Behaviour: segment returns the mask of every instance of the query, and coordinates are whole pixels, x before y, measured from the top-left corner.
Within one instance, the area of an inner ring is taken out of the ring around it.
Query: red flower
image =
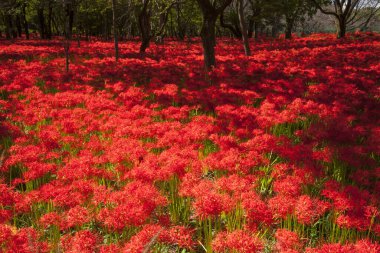
[[[86,208],[79,206],[77,206],[72,208],[67,212],[66,217],[65,224],[67,228],[70,228],[76,226],[80,227],[81,226],[85,223],[89,222],[90,220],[90,216],[88,211]]]
[[[159,238],[159,237],[163,230],[163,228],[158,225],[148,224],[150,225],[145,225],[140,232],[139,232],[130,239],[128,243],[125,244],[122,251],[124,253],[140,253],[144,251],[149,245],[151,243],[156,243]]]
[[[261,252],[263,245],[260,239],[245,232],[241,230],[236,230],[230,233],[226,232],[222,232],[218,233],[212,243],[212,247],[215,252],[226,252],[226,250],[235,251],[241,253],[250,253]]]
[[[63,237],[61,239],[62,246],[65,252],[72,253],[91,253],[93,252],[99,247],[98,244],[100,241],[99,235],[95,234],[88,230],[82,230],[77,232],[73,235],[66,235]]]
[[[320,216],[324,214],[329,207],[329,204],[325,202],[314,199],[307,195],[303,195],[298,198],[298,199],[296,203],[295,210],[295,214],[297,218],[298,222],[302,223],[303,224],[311,224],[311,223],[316,221]]]
[[[280,252],[291,252],[292,249],[294,252],[298,252],[298,250],[300,250],[302,246],[302,244],[297,233],[290,231],[286,229],[277,229],[275,234],[276,242],[275,249],[279,251]]]
[[[195,213],[200,219],[204,219],[210,217],[218,216],[219,215],[223,212],[227,212],[231,211],[234,205],[234,201],[228,196],[227,195],[210,192],[206,192],[202,195],[197,197],[194,203],[193,204],[194,210],[195,208]]]

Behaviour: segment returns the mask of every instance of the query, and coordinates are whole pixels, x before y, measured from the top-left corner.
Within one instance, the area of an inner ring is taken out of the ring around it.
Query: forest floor
[[[12,42],[0,41],[0,252],[168,252],[241,252],[376,253],[380,252],[380,142],[380,34],[354,34],[340,41],[323,34],[286,41],[282,40],[251,42],[253,55],[246,58],[240,41],[220,38],[217,47],[217,67],[208,73],[204,73],[202,49],[198,39],[191,42],[166,41],[164,45],[151,45],[144,57],[138,54],[138,42],[121,42],[120,47],[121,59],[116,63],[113,57],[113,42],[73,42],[71,47],[70,72],[66,73],[62,41],[17,40]]]

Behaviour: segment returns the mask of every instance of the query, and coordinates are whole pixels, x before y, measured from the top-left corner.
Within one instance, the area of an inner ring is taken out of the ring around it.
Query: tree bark
[[[16,17],[16,25],[18,36],[18,37],[22,37],[22,27],[21,20],[21,16],[18,14]]]
[[[116,4],[115,0],[112,0],[112,4],[113,22],[113,28],[114,38],[115,56],[115,60],[117,63],[119,56],[118,37],[118,33],[116,25],[116,15],[115,10]]]
[[[70,39],[71,39],[73,27],[74,25],[74,15],[75,15],[73,6],[74,6],[72,2],[70,9],[69,17],[69,21]]]
[[[248,37],[250,38],[254,37],[253,36],[255,21],[252,19],[250,19],[248,25]]]
[[[215,28],[217,18],[217,14],[213,14],[211,13],[209,14],[204,14],[202,27],[201,29],[201,33],[202,43],[204,50],[204,60],[206,69],[209,69],[213,66],[215,66],[215,47],[216,45]]]
[[[5,31],[6,35],[6,39],[10,40],[12,35],[12,25],[11,14],[10,16],[9,14],[5,16],[6,29]]]
[[[278,35],[279,30],[278,25],[279,20],[276,18],[275,17],[272,27],[271,32],[271,36],[272,38],[276,38]]]
[[[26,37],[26,39],[30,40],[29,39],[30,37],[29,34],[29,28],[28,23],[26,17],[26,8],[25,3],[22,7],[22,16],[24,29]]]
[[[45,39],[46,38],[45,31],[45,24],[44,15],[44,11],[43,7],[39,7],[37,11],[39,23],[40,37],[41,39]]]
[[[292,39],[292,29],[293,31],[294,20],[290,18],[286,18],[285,36],[285,39],[289,39],[288,40]]]
[[[15,26],[15,20],[14,20],[12,15],[8,15],[8,18],[9,26],[11,30],[11,34],[13,39],[16,39],[18,35],[17,30]]]
[[[52,24],[54,28],[56,34],[59,35],[64,34],[65,32],[65,28],[62,29],[64,29],[62,33],[60,29],[60,28],[57,24],[57,22],[55,18],[53,16],[52,23]]]
[[[69,70],[69,52],[70,48],[71,32],[71,24],[70,20],[72,9],[72,4],[70,0],[65,0],[65,23],[65,43],[64,48],[65,52],[66,64],[66,71],[68,74]]]
[[[206,70],[210,70],[212,66],[215,66],[215,52],[216,40],[215,35],[216,21],[218,16],[223,13],[227,6],[231,4],[232,0],[227,0],[221,1],[220,7],[217,7],[212,3],[208,0],[197,0],[199,6],[201,10],[203,19],[202,24],[201,33],[202,43],[204,51],[204,61]]]
[[[164,33],[163,35],[164,26],[166,25],[167,21],[167,17],[165,12],[161,12],[159,16],[159,25],[160,29],[162,26],[162,33],[160,30],[155,39],[155,40],[157,44],[163,44],[164,42]]]
[[[179,40],[183,41],[185,37],[186,31],[186,26],[181,21],[180,9],[180,5],[178,1],[177,0],[176,7],[176,19],[178,32],[178,36]]]
[[[144,4],[142,9],[140,13],[139,14],[138,20],[141,38],[140,53],[145,53],[146,49],[149,47],[151,38],[152,38],[151,33],[151,29],[150,22],[151,14],[149,9],[148,11],[149,0],[144,0]]]
[[[345,37],[346,31],[346,23],[344,19],[345,18],[339,17],[341,18],[336,18],[337,34],[337,38],[340,39]]]
[[[245,54],[246,56],[250,56],[251,54],[249,43],[249,40],[246,25],[244,15],[244,5],[243,0],[238,0],[238,12],[240,27],[242,33],[242,37],[244,46]]]
[[[46,33],[46,37],[47,39],[51,39],[52,37],[52,7],[50,2],[49,0],[48,13],[47,22]]]
[[[254,37],[256,41],[257,39],[258,41],[260,32],[259,29],[260,31],[259,23],[258,21],[255,21],[254,30]]]

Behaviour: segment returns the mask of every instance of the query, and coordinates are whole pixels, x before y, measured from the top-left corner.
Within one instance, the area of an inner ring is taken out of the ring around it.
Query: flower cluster
[[[80,48],[72,45],[72,61],[70,73],[65,73],[63,51],[59,40],[41,44],[38,40],[17,40],[12,44],[0,42],[0,252],[205,252],[261,252],[265,249],[274,252],[379,252],[380,224],[380,122],[379,61],[380,35],[362,35],[338,41],[327,35],[316,35],[287,42],[280,40],[255,43],[252,57],[245,57],[239,42],[225,38],[219,41],[216,47],[218,66],[208,73],[203,72],[200,43],[168,41],[163,45],[152,45],[144,57],[135,53],[138,49],[138,42],[120,43],[120,60],[116,63],[112,57],[114,44],[107,42],[84,42]]]

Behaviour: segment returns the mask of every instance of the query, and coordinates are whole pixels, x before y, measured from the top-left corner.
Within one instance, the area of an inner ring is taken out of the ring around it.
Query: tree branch
[[[314,3],[318,10],[322,12],[323,14],[335,16],[336,18],[340,18],[339,17],[337,14],[337,13],[329,11],[324,10],[320,4],[315,0],[308,0]]]

